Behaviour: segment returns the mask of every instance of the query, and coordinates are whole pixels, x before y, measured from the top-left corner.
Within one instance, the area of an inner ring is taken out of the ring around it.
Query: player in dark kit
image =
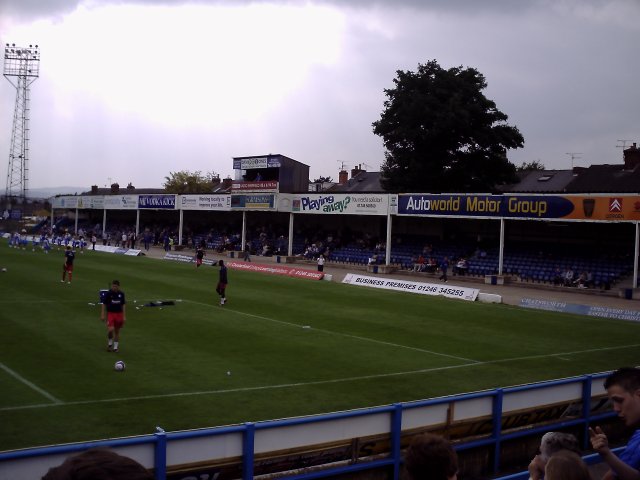
[[[126,320],[126,307],[125,294],[120,289],[120,282],[117,280],[113,280],[110,290],[106,294],[103,301],[101,313],[101,320],[105,322],[105,311],[106,313],[106,322],[108,330],[108,351],[118,352],[119,344],[119,332]]]
[[[206,254],[203,247],[202,246],[198,246],[196,250],[196,268],[200,267],[201,266],[203,262],[203,258]]]
[[[227,268],[224,264],[223,260],[219,260],[220,271],[219,272],[219,281],[216,288],[216,292],[220,295],[220,306],[223,306],[226,302],[225,290],[228,283]]]
[[[68,273],[68,284],[71,284],[72,278],[73,267],[73,263],[75,258],[75,253],[72,249],[71,246],[67,246],[64,255],[65,258],[63,266],[61,283],[65,283],[65,278]]]

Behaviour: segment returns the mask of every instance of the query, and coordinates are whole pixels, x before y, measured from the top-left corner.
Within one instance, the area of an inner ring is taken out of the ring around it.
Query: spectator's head
[[[439,436],[431,434],[424,434],[415,438],[411,443],[405,454],[405,467],[409,475],[412,480],[430,479],[431,480],[456,480],[457,476],[458,466],[457,457],[456,453],[448,441]]]
[[[545,469],[545,480],[590,480],[590,476],[588,468],[579,455],[574,452],[566,450],[562,450],[554,454],[547,463]]]
[[[574,435],[560,432],[548,432],[542,436],[540,447],[540,454],[544,462],[548,461],[551,456],[560,451],[565,450],[571,451],[577,454],[581,453],[577,439]]]
[[[105,449],[90,449],[80,454],[67,458],[60,466],[51,468],[42,478],[42,480],[153,480],[153,476],[144,467],[134,460]]]
[[[624,367],[617,370],[608,376],[604,382],[604,386],[607,390],[610,399],[613,405],[614,410],[627,426],[635,426],[640,424],[640,369],[633,367]]]

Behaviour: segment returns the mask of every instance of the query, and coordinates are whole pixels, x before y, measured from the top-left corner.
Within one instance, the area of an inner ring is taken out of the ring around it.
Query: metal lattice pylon
[[[16,96],[8,165],[6,189],[5,194],[7,201],[13,197],[25,198],[28,190],[29,138],[29,86],[39,77],[40,54],[38,45],[26,47],[17,47],[13,44],[6,44],[4,59],[4,76],[16,89]]]

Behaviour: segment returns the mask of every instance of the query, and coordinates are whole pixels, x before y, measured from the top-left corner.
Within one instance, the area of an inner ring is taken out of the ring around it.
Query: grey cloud
[[[5,17],[10,17],[19,21],[53,17],[66,14],[74,11],[81,2],[81,0],[48,0],[44,1],[40,0],[0,0],[0,14]]]
[[[45,18],[60,15],[64,15],[73,11],[81,4],[96,5],[116,5],[121,4],[154,5],[185,5],[189,4],[208,5],[231,5],[265,3],[271,3],[293,5],[300,5],[300,1],[294,0],[95,0],[88,2],[81,0],[0,0],[0,11],[3,15],[20,20]],[[527,2],[519,2],[511,0],[486,0],[482,1],[474,0],[312,0],[312,3],[320,5],[331,5],[342,8],[360,9],[364,8],[395,9],[402,8],[473,14],[490,12],[513,13],[530,9],[541,2],[546,4],[546,0],[538,0]],[[582,4],[590,2],[585,0]]]

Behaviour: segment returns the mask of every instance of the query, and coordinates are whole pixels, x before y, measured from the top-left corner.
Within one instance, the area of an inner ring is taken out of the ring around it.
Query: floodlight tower
[[[39,77],[40,55],[38,45],[26,47],[17,47],[13,44],[6,44],[4,56],[4,76],[16,89],[16,97],[9,157],[5,197],[7,202],[13,197],[25,198],[28,190],[29,131],[29,99],[30,85]]]

